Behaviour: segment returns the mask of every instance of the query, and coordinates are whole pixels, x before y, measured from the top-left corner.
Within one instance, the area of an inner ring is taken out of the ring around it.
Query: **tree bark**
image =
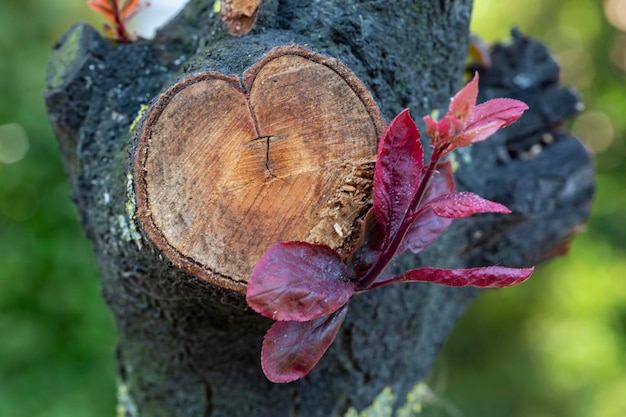
[[[387,386],[401,399],[427,373],[454,323],[478,291],[423,284],[395,285],[355,297],[337,339],[310,375],[292,384],[271,384],[264,378],[259,363],[262,338],[271,322],[247,309],[240,287],[221,286],[164,254],[137,215],[137,188],[135,164],[141,133],[142,107],[157,102],[159,94],[187,76],[208,72],[239,76],[275,47],[297,44],[340,61],[361,79],[388,120],[407,106],[416,117],[445,106],[461,84],[467,52],[471,0],[421,1],[263,0],[253,30],[247,36],[231,37],[208,0],[192,0],[181,14],[159,32],[154,40],[114,46],[86,24],[74,25],[55,46],[49,65],[45,100],[59,143],[83,227],[97,254],[104,296],[115,316],[119,332],[117,353],[120,381],[120,405],[128,416],[343,416],[349,407],[364,408]],[[455,175],[459,187],[507,205],[515,213],[507,216],[483,215],[457,222],[420,256],[402,256],[391,266],[395,272],[422,265],[442,267],[471,267],[495,264],[517,267],[528,266],[562,253],[565,241],[588,216],[593,190],[593,165],[583,146],[559,127],[563,120],[581,109],[574,92],[558,87],[558,68],[542,45],[514,32],[514,42],[492,49],[493,67],[481,69],[481,101],[501,95],[524,100],[531,108],[520,122],[456,156],[459,167]]]

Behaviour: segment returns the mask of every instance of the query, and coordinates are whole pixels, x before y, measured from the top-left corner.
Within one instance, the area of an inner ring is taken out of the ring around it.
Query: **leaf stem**
[[[130,42],[130,37],[126,28],[126,25],[122,17],[121,8],[119,2],[122,0],[111,0],[114,6],[115,14],[114,12],[115,26],[114,30],[117,34],[117,39],[121,42],[125,43]]]

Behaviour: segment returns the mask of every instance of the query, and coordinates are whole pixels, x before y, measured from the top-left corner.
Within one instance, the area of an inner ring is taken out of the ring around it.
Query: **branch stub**
[[[384,130],[385,122],[372,97],[358,78],[339,61],[312,52],[305,48],[291,45],[274,49],[244,73],[242,85],[238,77],[209,72],[192,75],[179,81],[162,94],[148,112],[140,133],[135,162],[135,172],[138,218],[149,239],[171,262],[195,276],[223,287],[243,293],[251,270],[258,259],[271,244],[281,241],[298,240],[326,244],[346,254],[360,220],[370,204],[372,177],[378,139]]]

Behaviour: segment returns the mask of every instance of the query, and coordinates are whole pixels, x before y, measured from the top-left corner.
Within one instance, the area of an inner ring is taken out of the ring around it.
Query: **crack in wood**
[[[260,135],[251,141],[256,141],[265,139],[266,141],[266,154],[265,167],[271,177],[277,178],[276,176],[272,174],[272,171],[270,167],[270,141],[272,138],[276,138],[276,136],[272,135]],[[256,119],[255,122],[256,124]]]

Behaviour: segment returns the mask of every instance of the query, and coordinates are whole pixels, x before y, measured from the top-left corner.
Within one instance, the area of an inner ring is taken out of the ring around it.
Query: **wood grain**
[[[385,123],[371,96],[352,72],[336,60],[324,57],[298,46],[276,48],[245,72],[242,85],[237,77],[211,72],[193,75],[178,82],[162,95],[149,111],[141,130],[135,164],[138,217],[147,236],[170,261],[197,276],[226,288],[244,292],[248,276],[257,260],[270,245],[278,241],[299,240],[326,244],[346,255],[359,229],[359,221],[369,207],[376,148]]]

